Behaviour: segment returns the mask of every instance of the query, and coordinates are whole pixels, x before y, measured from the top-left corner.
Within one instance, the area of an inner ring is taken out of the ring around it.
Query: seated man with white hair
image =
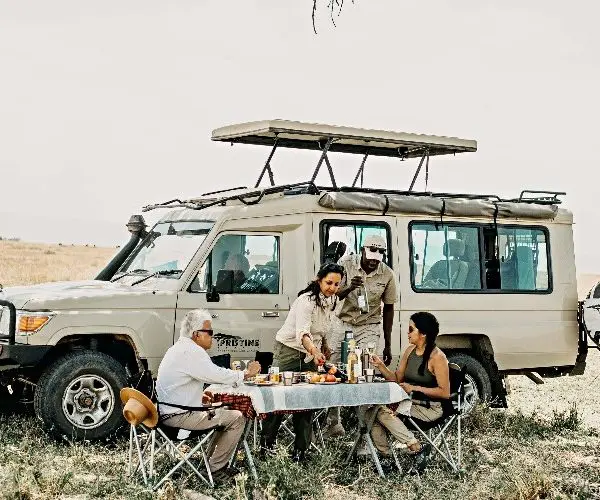
[[[216,474],[215,479],[219,479],[220,473],[226,475],[227,464],[244,430],[245,420],[240,411],[227,409],[216,409],[213,417],[207,411],[191,411],[169,406],[169,402],[181,406],[197,407],[212,401],[212,394],[204,392],[205,384],[215,383],[236,385],[260,372],[261,367],[258,362],[251,362],[245,371],[236,371],[220,367],[213,363],[207,351],[212,345],[213,332],[211,322],[211,316],[206,310],[192,310],[186,314],[181,325],[179,339],[166,353],[159,367],[156,386],[160,414],[163,425],[190,430],[207,430],[218,426],[224,428],[216,435],[215,444],[209,460],[210,471]]]

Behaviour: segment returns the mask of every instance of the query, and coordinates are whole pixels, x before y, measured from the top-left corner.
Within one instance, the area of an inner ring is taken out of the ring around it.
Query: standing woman
[[[275,337],[274,357],[273,364],[278,366],[281,371],[317,371],[317,365],[323,364],[331,353],[328,341],[336,320],[334,310],[337,303],[337,293],[344,274],[343,267],[337,264],[326,264],[319,269],[316,279],[298,294],[298,298],[294,301],[284,324]],[[310,443],[313,411],[293,413],[292,419],[295,435],[293,458],[297,461],[302,460]],[[264,448],[273,448],[283,416],[279,414],[267,416],[263,424],[261,443]]]

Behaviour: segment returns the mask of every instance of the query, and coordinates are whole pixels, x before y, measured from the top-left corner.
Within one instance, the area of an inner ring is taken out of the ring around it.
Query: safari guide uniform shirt
[[[307,334],[314,344],[320,349],[323,339],[327,339],[334,328],[337,320],[334,309],[337,302],[337,297],[330,297],[328,298],[321,294],[320,297],[322,307],[317,306],[315,299],[307,292],[299,296],[293,303],[284,324],[277,333],[275,339],[282,344],[298,351],[306,353],[305,362],[311,361],[314,357],[309,355],[302,344],[302,337]]]
[[[192,339],[185,337],[180,337],[174,345],[168,349],[159,366],[156,385],[157,397],[159,402],[172,403],[187,406],[201,406],[205,384],[225,384],[235,386],[244,381],[244,372],[232,370],[220,367],[214,364],[205,349],[196,344]],[[161,404],[159,410],[161,415],[184,412],[184,410]]]
[[[364,284],[361,292],[366,295],[368,313],[361,313],[358,303],[358,288],[349,293],[342,304],[338,315],[343,324],[340,336],[343,337],[344,331],[349,329],[353,330],[355,340],[361,348],[368,342],[374,342],[377,347],[383,330],[382,324],[382,304],[394,304],[397,300],[397,293],[396,278],[391,268],[382,261],[374,272],[368,274],[361,268],[361,254],[344,256],[338,263],[344,267],[345,273],[341,283],[341,287],[346,287],[354,276],[362,276]]]

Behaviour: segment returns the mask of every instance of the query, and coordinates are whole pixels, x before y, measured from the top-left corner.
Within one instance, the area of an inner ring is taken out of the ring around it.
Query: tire
[[[45,428],[58,438],[98,440],[109,438],[116,434],[123,424],[121,413],[122,406],[119,396],[120,389],[126,385],[126,373],[124,367],[113,358],[103,353],[92,351],[82,351],[69,353],[58,359],[47,368],[38,381],[34,398],[34,407],[36,415],[42,422]]]
[[[465,401],[464,414],[469,414],[477,404],[485,403],[491,400],[492,396],[492,387],[490,377],[488,373],[480,361],[467,354],[461,353],[452,353],[447,356],[449,363],[455,363],[462,368],[466,367]]]

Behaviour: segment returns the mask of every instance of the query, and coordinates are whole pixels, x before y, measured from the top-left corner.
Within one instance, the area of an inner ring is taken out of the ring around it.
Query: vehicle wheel
[[[34,399],[35,412],[48,430],[58,437],[96,440],[110,437],[121,427],[123,420],[120,411],[122,407],[119,397],[119,391],[127,383],[125,368],[109,355],[94,351],[82,351],[70,353],[58,359],[43,373],[38,382]]]
[[[455,363],[461,367],[466,367],[465,384],[465,401],[464,414],[469,414],[477,404],[486,402],[491,400],[492,394],[492,388],[490,378],[488,373],[480,362],[468,354],[460,353],[452,353],[447,356],[450,363]]]

